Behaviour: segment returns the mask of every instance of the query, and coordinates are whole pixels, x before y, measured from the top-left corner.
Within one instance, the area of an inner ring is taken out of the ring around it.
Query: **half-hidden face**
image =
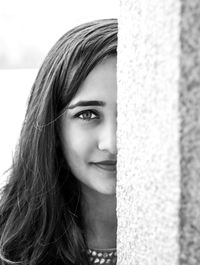
[[[116,119],[117,113],[117,92],[116,69],[116,57],[110,57],[99,64],[91,71],[80,87],[77,93],[67,107],[66,111],[62,117],[61,124],[61,136],[63,148],[66,160],[74,175],[81,183],[82,188],[88,188],[103,194],[114,194],[116,187],[116,159],[117,155],[116,136],[117,123]]]

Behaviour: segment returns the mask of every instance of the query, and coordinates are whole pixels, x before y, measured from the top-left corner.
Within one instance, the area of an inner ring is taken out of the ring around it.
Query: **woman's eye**
[[[77,117],[85,121],[89,121],[92,120],[97,119],[99,118],[97,114],[98,113],[93,112],[95,111],[88,110],[86,110],[81,112],[77,114],[76,113],[76,117]]]

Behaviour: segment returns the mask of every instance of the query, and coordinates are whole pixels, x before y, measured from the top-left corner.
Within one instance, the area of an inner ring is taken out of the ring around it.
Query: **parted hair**
[[[47,55],[40,69],[33,85],[29,99],[24,121],[9,174],[9,178],[1,193],[0,210],[0,264],[20,264],[24,265],[53,264],[88,264],[85,252],[87,245],[84,231],[84,223],[81,212],[81,195],[79,183],[73,175],[63,154],[59,133],[59,126],[60,118],[75,95],[83,81],[95,66],[106,58],[117,54],[117,37],[118,27],[116,19],[102,19],[80,25],[69,31],[60,38]]]

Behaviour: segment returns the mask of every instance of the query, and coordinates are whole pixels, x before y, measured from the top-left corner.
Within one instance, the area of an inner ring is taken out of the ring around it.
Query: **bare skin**
[[[90,189],[84,185],[82,188],[83,199],[82,206],[82,211],[85,222],[86,228],[86,235],[88,247],[94,249],[101,249],[116,248],[116,236],[117,228],[116,205],[116,194],[108,195],[102,194],[94,190]]]

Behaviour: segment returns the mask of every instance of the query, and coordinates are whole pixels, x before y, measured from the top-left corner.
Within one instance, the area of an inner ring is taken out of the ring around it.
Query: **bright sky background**
[[[0,68],[9,68],[24,67],[19,65],[21,60],[25,66],[30,68],[39,66],[44,56],[51,47],[66,31],[75,26],[82,23],[101,18],[118,18],[118,0],[39,0],[0,0]]]
[[[55,42],[67,31],[73,27],[82,23],[101,18],[118,18],[118,0],[53,0],[0,0],[0,117],[1,124],[0,137],[0,186],[4,183],[5,177],[1,175],[11,164],[12,157],[19,135],[25,112],[27,100],[29,93],[38,69],[47,53]],[[37,68],[28,70],[22,69],[15,69],[18,68]],[[1,70],[6,68],[8,70]]]

